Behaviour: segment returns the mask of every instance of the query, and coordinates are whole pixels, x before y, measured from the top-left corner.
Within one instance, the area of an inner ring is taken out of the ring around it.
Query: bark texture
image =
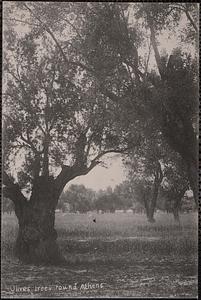
[[[30,200],[23,204],[18,213],[19,230],[17,238],[15,252],[18,258],[25,263],[42,264],[56,264],[63,263],[64,261],[56,241],[57,239],[57,233],[55,229],[55,208],[57,204],[58,198],[53,180],[49,177],[39,177],[34,184]]]

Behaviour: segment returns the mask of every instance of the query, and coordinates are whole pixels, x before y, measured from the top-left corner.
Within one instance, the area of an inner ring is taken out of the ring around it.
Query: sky
[[[100,189],[106,189],[109,185],[113,188],[120,183],[126,179],[126,172],[123,166],[122,160],[120,156],[118,155],[111,155],[102,160],[104,161],[106,167],[97,166],[93,169],[86,175],[82,176],[80,176],[71,181],[66,185],[65,190],[72,184],[82,184],[89,188],[93,189],[93,190],[97,191]]]

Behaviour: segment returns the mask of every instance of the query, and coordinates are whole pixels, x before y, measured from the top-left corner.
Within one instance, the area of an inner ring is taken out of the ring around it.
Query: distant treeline
[[[104,190],[100,190],[97,192],[91,189],[87,188],[83,185],[78,185],[72,184],[66,191],[61,194],[57,208],[64,212],[68,211],[73,213],[77,212],[82,213],[86,213],[89,211],[95,211],[104,213],[107,212],[113,213],[117,210],[121,210],[126,211],[130,209],[135,213],[146,213],[146,209],[143,201],[143,197],[142,190],[140,193],[140,189],[133,190],[128,188],[129,183],[126,181],[114,187],[114,190],[110,187]],[[174,199],[171,199],[161,188],[155,210],[159,210],[164,211],[168,213],[173,213],[174,207]],[[189,197],[185,195],[182,200],[182,204],[178,211],[189,212],[194,210],[194,201]]]

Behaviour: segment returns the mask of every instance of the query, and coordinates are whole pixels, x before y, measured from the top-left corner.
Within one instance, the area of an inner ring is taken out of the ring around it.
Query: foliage
[[[66,165],[80,167],[80,173],[87,172],[99,162],[98,158],[102,156],[105,152],[115,150],[124,143],[118,130],[117,117],[114,113],[114,108],[120,114],[113,103],[109,103],[106,97],[97,90],[95,82],[78,68],[63,64],[63,59],[57,47],[43,36],[42,40],[31,31],[27,33],[22,37],[11,38],[12,31],[8,31],[6,40],[7,46],[4,63],[5,84],[4,103],[4,116],[5,124],[4,137],[6,149],[4,155],[6,159],[5,171],[9,172],[20,156],[22,163],[18,166],[16,178],[21,186],[30,186],[36,176],[54,174],[57,169]],[[109,130],[113,126],[113,131]]]
[[[36,174],[50,173],[54,175],[57,168],[61,168],[65,165],[79,167],[79,173],[85,174],[99,162],[99,158],[108,150],[120,148],[137,150],[135,154],[143,161],[146,175],[150,176],[160,160],[164,158],[160,148],[161,140],[165,139],[169,147],[180,155],[187,166],[188,177],[192,187],[196,162],[197,102],[197,66],[196,58],[178,48],[174,50],[170,56],[163,59],[158,49],[157,39],[163,31],[174,33],[174,27],[181,24],[186,33],[181,36],[188,42],[190,35],[196,42],[197,24],[197,4],[172,3],[47,3],[38,4],[33,2],[27,3],[23,1],[6,4],[6,36],[5,43],[7,50],[5,57],[6,90],[4,104],[10,117],[6,116],[7,128],[4,139],[7,146],[5,157],[10,161],[17,155],[23,157],[24,162],[18,175],[19,183],[31,182]],[[21,38],[13,27],[21,22],[26,24],[26,32]],[[150,70],[149,63],[151,47],[154,51],[157,67]],[[141,49],[147,54],[138,55]],[[181,23],[185,16],[186,20],[185,26]],[[6,161],[6,169],[12,166]]]
[[[66,203],[70,204],[69,205],[69,211],[74,213],[76,212],[85,213],[88,211],[92,210],[95,196],[95,192],[92,190],[87,188],[83,185],[80,185],[72,184],[66,191],[61,194],[60,198],[60,202],[64,208]]]
[[[114,192],[110,186],[105,190],[99,190],[99,191],[95,193],[95,196],[92,208],[93,210],[100,211],[103,213],[108,212],[112,212],[114,213],[116,209],[121,209],[125,206],[124,203],[120,197],[115,191],[114,189]]]
[[[117,185],[114,189],[114,193],[120,200],[121,205],[120,205],[119,209],[127,210],[128,209],[135,205],[134,204],[136,200],[136,197],[135,192],[131,183],[127,180]]]

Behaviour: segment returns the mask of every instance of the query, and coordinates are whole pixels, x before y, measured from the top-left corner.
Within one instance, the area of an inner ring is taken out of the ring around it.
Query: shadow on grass
[[[2,291],[3,296],[12,298],[21,296],[23,298],[24,294],[12,294],[9,287],[15,284],[21,286],[42,286],[63,285],[76,282],[80,283],[87,282],[103,282],[108,283],[104,289],[88,291],[78,290],[74,292],[70,291],[54,291],[50,293],[26,294],[29,298],[35,295],[39,297],[81,297],[113,297],[117,296],[144,297],[191,297],[197,294],[197,229],[193,222],[195,216],[183,216],[183,226],[172,225],[168,216],[161,216],[157,224],[148,225],[141,216],[137,216],[135,221],[132,215],[111,215],[99,216],[96,224],[92,223],[87,216],[58,216],[57,222],[59,246],[67,261],[59,266],[41,266],[25,265],[18,262],[13,255],[14,242],[17,234],[16,220],[11,216],[4,217],[4,230],[2,230],[2,276],[3,280]]]

